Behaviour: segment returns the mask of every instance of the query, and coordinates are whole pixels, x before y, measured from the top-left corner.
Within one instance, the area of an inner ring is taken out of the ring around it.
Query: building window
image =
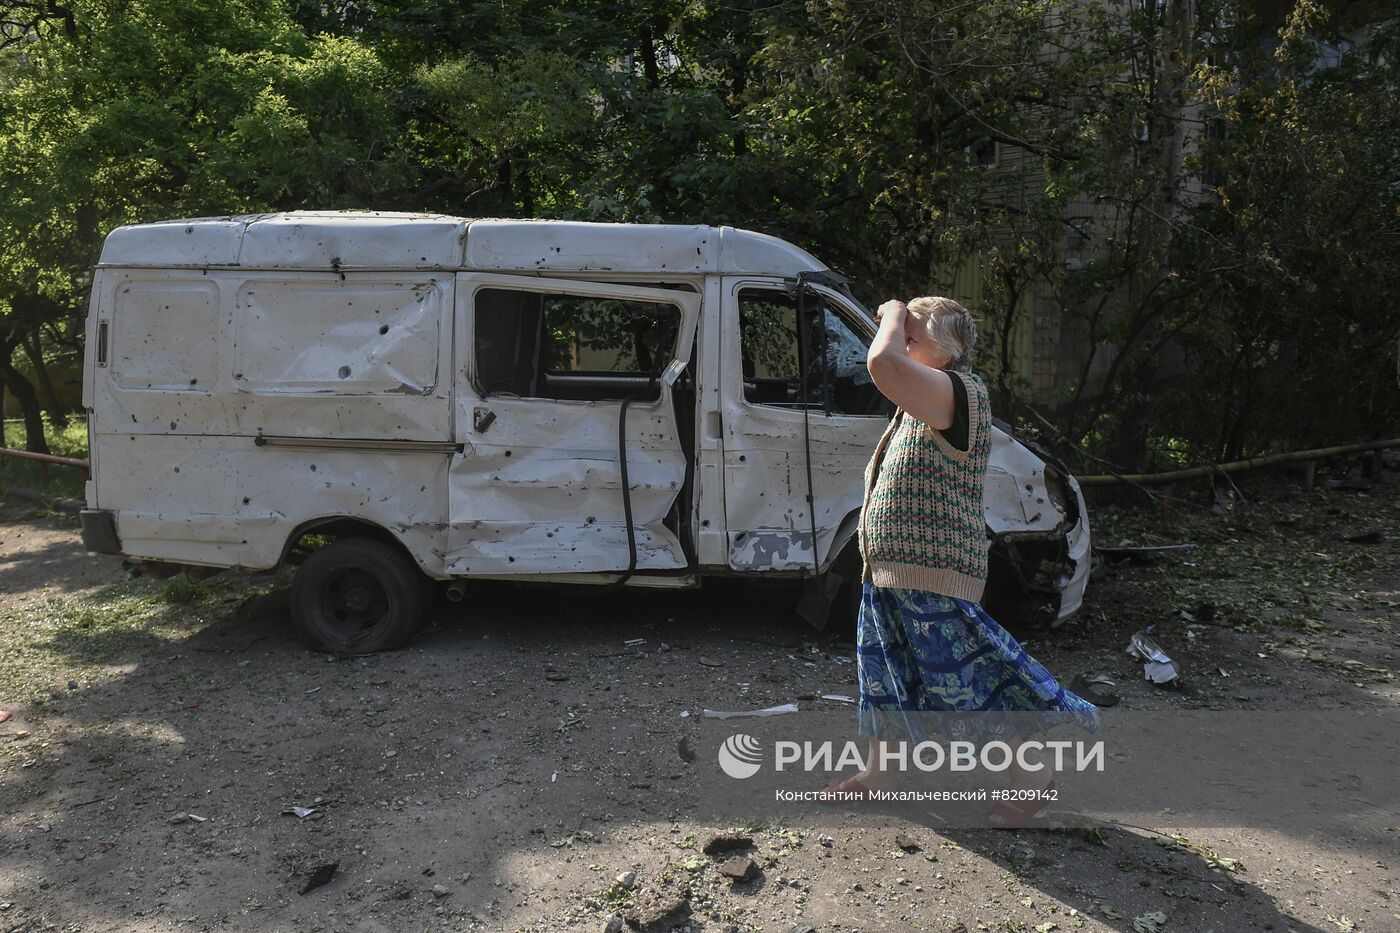
[[[995,140],[988,139],[977,142],[967,148],[971,164],[976,167],[997,167],[999,159],[999,143]]]

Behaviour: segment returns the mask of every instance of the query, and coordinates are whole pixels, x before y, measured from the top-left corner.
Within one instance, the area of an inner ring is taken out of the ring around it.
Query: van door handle
[[[480,433],[484,433],[496,419],[495,413],[488,409],[481,407],[476,407],[474,410],[474,418],[473,425],[476,432]]]

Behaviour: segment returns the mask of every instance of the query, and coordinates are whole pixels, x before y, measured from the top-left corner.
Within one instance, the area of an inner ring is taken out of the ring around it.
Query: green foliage
[[[867,298],[949,292],[973,298],[983,337],[978,362],[1010,418],[1033,388],[1063,454],[1084,438],[1119,468],[1211,459],[1374,432],[1396,423],[1394,302],[1398,287],[1400,26],[1379,6],[1338,19],[1315,0],[1300,0],[1287,23],[1270,23],[1245,2],[1121,4],[1100,0],[904,0],[690,3],[401,0],[330,4],[293,0],[71,0],[69,18],[31,3],[30,36],[0,45],[0,341],[43,330],[47,345],[77,347],[91,268],[106,232],[119,224],[187,216],[281,209],[355,207],[618,221],[732,223],[786,237],[867,283]],[[1049,381],[1027,382],[1025,348],[1044,329],[1059,335]],[[1334,22],[1372,33],[1358,49],[1320,60]]]

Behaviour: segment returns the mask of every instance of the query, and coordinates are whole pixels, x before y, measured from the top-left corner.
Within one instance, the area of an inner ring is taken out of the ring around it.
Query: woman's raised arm
[[[953,427],[955,410],[951,377],[941,369],[913,358],[910,354],[912,348],[921,356],[942,356],[942,366],[950,361],[945,351],[931,345],[927,333],[910,315],[904,301],[890,300],[881,305],[875,314],[880,327],[867,355],[867,366],[873,381],[884,395],[909,414],[934,429],[943,430]]]

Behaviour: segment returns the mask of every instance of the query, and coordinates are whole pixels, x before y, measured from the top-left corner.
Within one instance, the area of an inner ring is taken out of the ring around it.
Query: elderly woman
[[[866,361],[876,387],[897,406],[896,414],[876,447],[865,473],[865,493],[858,538],[864,565],[857,645],[860,733],[873,738],[868,769],[830,787],[848,792],[893,788],[895,773],[880,768],[879,749],[889,722],[909,711],[1054,711],[1092,722],[1098,708],[1067,690],[980,606],[988,567],[982,494],[990,447],[990,410],[986,386],[970,369],[977,331],[972,317],[955,300],[927,296],[910,302],[888,301],[876,313],[879,329]],[[995,825],[1024,825],[1044,803],[998,803],[989,818]],[[1046,780],[1012,767],[1018,788],[1044,787]]]

